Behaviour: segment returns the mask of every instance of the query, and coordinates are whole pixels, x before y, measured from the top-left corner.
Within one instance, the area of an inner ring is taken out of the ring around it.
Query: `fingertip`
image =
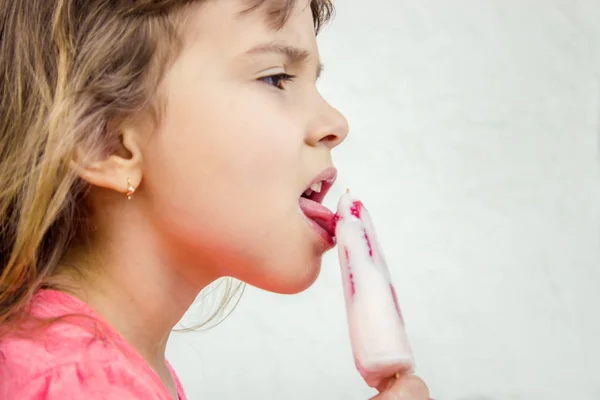
[[[423,380],[419,377],[415,375],[406,375],[397,380],[393,386],[392,390],[397,387],[399,391],[407,394],[409,396],[405,399],[418,400],[431,400],[429,396],[429,390],[427,386]]]

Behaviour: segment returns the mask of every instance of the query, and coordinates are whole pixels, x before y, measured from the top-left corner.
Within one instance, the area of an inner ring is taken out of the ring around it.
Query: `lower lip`
[[[336,243],[335,237],[329,234],[329,232],[321,227],[320,225],[310,218],[304,215],[309,223],[321,240],[326,245],[326,249],[330,249],[334,247]]]

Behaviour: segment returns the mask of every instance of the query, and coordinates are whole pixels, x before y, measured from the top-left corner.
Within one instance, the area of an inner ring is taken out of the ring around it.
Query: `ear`
[[[119,129],[120,139],[118,145],[107,152],[102,152],[100,156],[90,157],[89,153],[82,147],[77,148],[73,159],[71,163],[82,179],[95,186],[112,190],[121,193],[126,194],[129,189],[129,183],[134,188],[138,188],[142,179],[142,173],[141,164],[142,159],[141,146],[141,137],[135,128],[131,126],[126,126]]]

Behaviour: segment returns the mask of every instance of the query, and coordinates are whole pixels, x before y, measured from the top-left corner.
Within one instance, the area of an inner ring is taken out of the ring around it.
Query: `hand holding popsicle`
[[[425,383],[419,378],[413,375],[405,375],[400,378],[391,378],[386,382],[384,387],[377,388],[380,392],[379,394],[369,400],[434,400],[429,398],[429,391]]]
[[[414,370],[414,362],[397,299],[395,290],[369,214],[361,202],[355,199],[348,191],[339,201],[336,217],[336,232],[339,257],[342,274],[348,323],[353,352],[357,369],[369,386],[378,388],[390,382],[389,378],[396,376],[400,380]]]

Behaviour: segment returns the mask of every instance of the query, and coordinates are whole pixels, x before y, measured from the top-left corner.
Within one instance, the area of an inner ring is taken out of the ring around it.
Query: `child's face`
[[[300,0],[284,28],[276,32],[265,19],[265,10],[260,9],[241,16],[238,12],[246,6],[244,0],[207,2],[190,10],[184,34],[185,46],[164,80],[166,111],[158,131],[154,133],[144,151],[143,184],[151,205],[151,215],[158,231],[171,250],[185,256],[189,269],[211,268],[219,276],[233,276],[263,289],[290,294],[306,289],[318,275],[322,254],[331,247],[323,241],[300,210],[299,198],[316,176],[332,164],[330,151],[344,140],[348,129],[346,120],[318,94],[315,84],[320,62],[309,2]],[[286,46],[299,49],[297,59],[291,59],[281,50]],[[296,76],[290,83],[271,76],[283,73]]]

